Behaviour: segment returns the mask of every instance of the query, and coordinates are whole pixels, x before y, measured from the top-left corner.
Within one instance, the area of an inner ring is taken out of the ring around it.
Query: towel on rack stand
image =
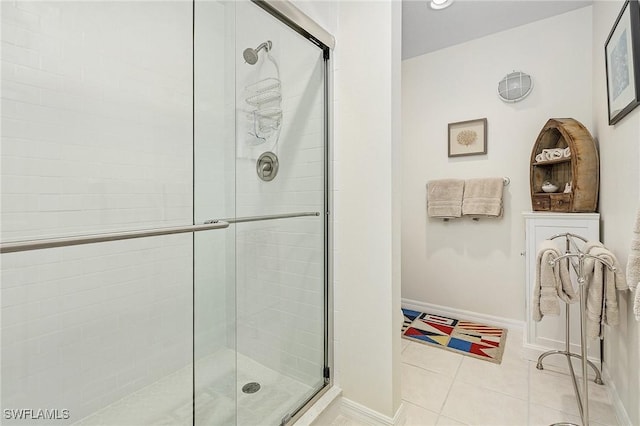
[[[561,256],[561,252],[552,241],[546,240],[541,243],[537,254],[536,271],[536,284],[534,288],[532,315],[534,321],[540,321],[544,315],[559,315],[560,311],[559,298],[568,303],[573,303],[577,300],[578,296],[572,286],[568,268],[569,266],[566,258],[559,261],[557,267],[552,264],[554,260]]]
[[[635,292],[633,309],[636,320],[640,322],[640,208],[639,208],[636,215],[631,243],[631,250],[628,256],[627,265],[627,274],[626,276],[628,285],[631,291]]]
[[[587,288],[587,337],[592,338],[602,337],[602,324],[613,326],[619,324],[619,313],[616,290],[627,290],[628,288],[623,271],[615,255],[598,242],[588,242],[585,246],[585,253],[595,257],[614,266],[617,271],[613,271],[593,257],[585,257],[583,267]]]

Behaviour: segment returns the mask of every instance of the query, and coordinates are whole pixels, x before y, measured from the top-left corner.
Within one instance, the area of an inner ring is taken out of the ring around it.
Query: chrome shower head
[[[251,48],[248,48],[243,51],[243,56],[246,63],[253,65],[257,63],[258,59],[258,55],[256,50]]]
[[[258,46],[256,49],[248,48],[243,51],[243,57],[246,62],[251,65],[255,65],[259,58],[258,54],[261,49],[265,49],[268,52],[272,47],[272,41],[266,41]]]

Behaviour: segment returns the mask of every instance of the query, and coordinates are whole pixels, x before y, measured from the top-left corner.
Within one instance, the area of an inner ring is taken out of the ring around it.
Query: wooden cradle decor
[[[586,128],[577,120],[570,118],[553,118],[548,120],[539,135],[532,150],[530,164],[530,188],[533,211],[572,212],[595,212],[597,207],[599,184],[599,158],[594,139]]]

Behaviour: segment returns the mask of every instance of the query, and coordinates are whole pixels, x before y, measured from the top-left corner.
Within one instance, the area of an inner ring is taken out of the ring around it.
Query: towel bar
[[[505,186],[509,185],[511,181],[510,178],[505,176],[505,177],[501,178],[503,179],[503,185]],[[446,217],[442,219],[444,223],[445,222],[449,222],[451,218],[446,218]],[[479,218],[477,217],[473,217],[472,220],[476,222],[480,221],[479,220]]]

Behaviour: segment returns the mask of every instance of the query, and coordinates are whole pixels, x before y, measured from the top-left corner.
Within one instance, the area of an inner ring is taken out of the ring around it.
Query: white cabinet
[[[523,212],[526,226],[526,323],[524,349],[524,355],[529,359],[534,360],[543,352],[554,349],[559,350],[565,350],[565,303],[559,300],[561,311],[559,316],[544,316],[540,322],[533,321],[531,313],[533,292],[536,276],[536,258],[539,245],[542,241],[555,235],[568,232],[579,235],[589,240],[599,240],[599,213],[559,213]],[[574,353],[580,354],[580,336],[579,303],[570,305],[570,350]],[[589,342],[588,358],[599,359],[599,345],[598,340]],[[561,251],[565,252],[565,238],[554,239]],[[566,366],[566,361],[564,357],[553,356],[545,359],[551,361],[552,358]]]

